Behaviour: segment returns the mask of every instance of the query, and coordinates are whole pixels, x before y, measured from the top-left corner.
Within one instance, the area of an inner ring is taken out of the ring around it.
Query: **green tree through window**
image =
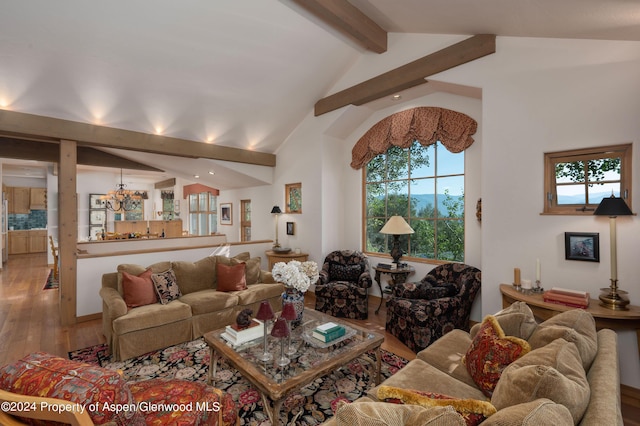
[[[395,215],[403,216],[414,230],[416,234],[400,237],[401,247],[408,257],[449,261],[464,261],[464,153],[452,154],[439,142],[424,148],[419,142],[415,142],[408,148],[391,147],[388,151],[373,158],[365,168],[365,218],[364,223],[365,251],[372,253],[389,253],[393,237],[378,233],[390,216]]]

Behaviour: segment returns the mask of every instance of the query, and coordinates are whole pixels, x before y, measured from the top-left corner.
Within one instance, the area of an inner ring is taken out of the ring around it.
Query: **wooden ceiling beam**
[[[202,158],[274,167],[276,163],[276,156],[272,154],[210,144],[183,139],[107,127],[72,121],[5,110],[0,110],[0,134],[8,134],[19,135],[28,139],[71,140],[76,141],[81,145],[88,145],[162,154],[190,158]]]
[[[353,39],[358,43],[367,49],[377,53],[384,53],[387,49],[387,32],[371,19],[357,8],[345,0],[292,0],[296,3],[335,29]]]
[[[455,67],[496,52],[496,36],[492,34],[474,36],[421,58],[358,84],[317,101],[314,109],[315,117],[348,105],[362,105],[369,102],[426,82],[425,78],[429,76]]]
[[[59,143],[55,143],[11,138],[5,137],[0,137],[0,158],[7,158],[32,160],[55,163],[59,163],[60,159],[60,152]],[[121,168],[133,170],[139,170],[159,172],[165,172],[163,170],[134,161],[109,153],[89,147],[81,146],[77,146],[77,164],[84,165],[103,167]]]

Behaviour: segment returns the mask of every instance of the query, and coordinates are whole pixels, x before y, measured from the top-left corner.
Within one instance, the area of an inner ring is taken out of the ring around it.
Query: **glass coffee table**
[[[280,411],[283,400],[291,392],[307,385],[317,378],[326,375],[371,350],[375,351],[376,361],[370,363],[370,377],[374,379],[376,385],[380,383],[380,370],[381,364],[380,347],[384,340],[382,335],[305,307],[302,324],[292,331],[291,342],[297,349],[296,354],[290,356],[291,363],[281,368],[276,362],[280,356],[280,340],[268,335],[268,351],[274,356],[271,361],[263,362],[259,359],[263,352],[262,338],[233,349],[221,336],[225,329],[216,330],[205,334],[204,338],[211,351],[211,364],[209,370],[209,383],[214,386],[218,360],[222,358],[235,368],[258,389],[262,396],[265,409],[273,425],[280,424]],[[346,328],[345,338],[340,338],[326,344],[311,337],[311,330],[326,322],[339,323]]]

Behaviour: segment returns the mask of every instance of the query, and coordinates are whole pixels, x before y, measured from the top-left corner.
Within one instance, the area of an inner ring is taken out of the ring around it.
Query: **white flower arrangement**
[[[319,276],[318,271],[318,266],[316,262],[310,261],[301,262],[294,260],[287,263],[281,262],[276,263],[272,270],[272,275],[277,282],[282,282],[285,286],[296,289],[301,292],[306,292],[311,284],[316,282]]]

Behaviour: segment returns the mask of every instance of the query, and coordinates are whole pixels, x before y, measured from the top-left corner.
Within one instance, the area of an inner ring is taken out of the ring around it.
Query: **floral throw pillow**
[[[475,383],[486,396],[491,397],[503,371],[507,366],[530,351],[531,347],[527,341],[513,336],[506,336],[495,317],[489,315],[483,321],[479,330],[462,360]]]
[[[173,300],[178,299],[182,294],[178,286],[174,270],[170,269],[164,272],[152,274],[151,278],[155,286],[158,298],[162,304],[166,304]]]
[[[450,406],[456,410],[468,426],[475,426],[481,423],[490,416],[496,413],[496,409],[490,402],[471,399],[461,399],[437,393],[406,389],[382,385],[378,388],[377,397],[382,401],[394,403],[419,405],[427,408],[434,407],[441,407]]]
[[[335,263],[331,263],[330,266],[330,276],[332,280],[339,281],[344,281],[357,282],[359,278],[362,273],[362,265],[347,265]]]

